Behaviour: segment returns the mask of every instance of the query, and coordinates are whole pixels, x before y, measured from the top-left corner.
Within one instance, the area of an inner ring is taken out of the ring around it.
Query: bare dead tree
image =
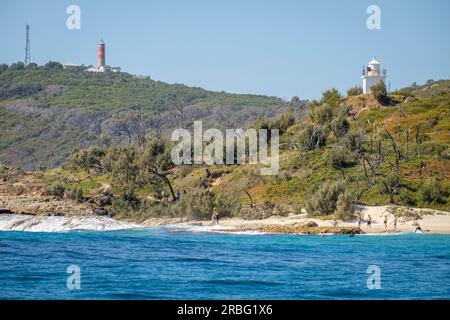
[[[405,132],[406,136],[406,151],[408,154],[409,150],[409,145],[410,133],[410,129],[408,126],[405,131],[407,132]]]
[[[298,151],[299,149],[299,144],[296,142],[295,141],[291,132],[287,133],[289,134],[290,144],[294,149],[294,150]]]
[[[386,132],[390,140],[395,154],[396,162],[396,168],[398,172],[399,170],[399,163],[402,157],[402,155],[395,141],[392,136],[387,129],[388,128],[385,128],[385,132]]]
[[[417,153],[417,157],[420,158],[420,146],[421,142],[420,135],[420,127],[418,123],[416,126],[415,142],[416,144]]]
[[[177,97],[175,104],[176,116],[177,122],[178,122],[177,124],[179,128],[184,128],[185,120],[185,109],[186,105]]]
[[[253,208],[253,199],[250,194],[247,190],[244,190],[244,192],[248,197],[250,201],[250,208]]]
[[[151,168],[148,168],[148,171],[162,179],[165,183],[166,185],[169,189],[172,197],[172,201],[177,201],[177,198],[175,194],[174,190],[170,181],[168,177],[169,173],[164,173],[158,172],[158,171]]]

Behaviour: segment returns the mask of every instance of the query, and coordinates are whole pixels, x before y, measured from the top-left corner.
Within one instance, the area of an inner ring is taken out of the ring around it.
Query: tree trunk
[[[250,194],[247,190],[244,190],[244,191],[249,198],[250,200],[250,208],[253,208],[253,200]]]

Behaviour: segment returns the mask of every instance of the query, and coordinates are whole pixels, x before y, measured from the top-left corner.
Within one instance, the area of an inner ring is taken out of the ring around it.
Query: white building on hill
[[[369,62],[368,65],[363,67],[362,75],[361,78],[363,81],[362,88],[363,86],[363,93],[366,94],[371,92],[371,87],[375,84],[382,80],[384,81],[386,77],[386,69],[381,70],[379,62],[375,60],[375,58]]]

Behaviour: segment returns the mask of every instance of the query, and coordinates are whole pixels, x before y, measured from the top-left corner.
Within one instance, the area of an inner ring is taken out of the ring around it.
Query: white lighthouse
[[[365,66],[363,67],[361,79],[363,80],[363,93],[366,94],[371,92],[371,88],[373,85],[386,78],[386,69],[381,70],[379,62],[375,60],[375,58],[368,63],[367,67]]]

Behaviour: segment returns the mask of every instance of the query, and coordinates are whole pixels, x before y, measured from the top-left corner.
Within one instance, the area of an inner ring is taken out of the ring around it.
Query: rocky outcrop
[[[98,207],[94,204],[81,203],[81,204],[71,200],[60,200],[53,198],[46,197],[25,195],[18,196],[0,195],[0,214],[21,214],[47,216],[72,216],[79,215],[77,216],[108,215],[107,209]]]
[[[261,229],[262,232],[277,233],[302,234],[342,234],[346,235],[365,234],[360,228],[356,227],[321,227],[315,226],[317,227],[299,226],[268,226]]]

